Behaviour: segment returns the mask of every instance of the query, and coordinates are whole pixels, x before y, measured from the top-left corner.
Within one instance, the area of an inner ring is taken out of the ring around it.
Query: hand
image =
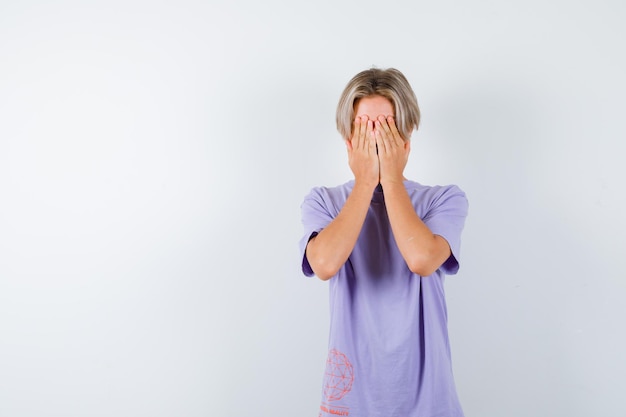
[[[377,147],[380,166],[380,183],[384,185],[385,182],[389,182],[402,183],[404,179],[403,172],[406,166],[410,149],[410,142],[404,140],[397,129],[393,116],[386,117],[381,115],[375,122],[375,126],[374,133]]]
[[[354,123],[352,138],[346,141],[350,169],[351,169],[355,177],[355,182],[367,185],[373,188],[379,183],[380,175],[379,161],[376,148],[376,140],[374,136],[374,122],[368,119],[366,115],[361,117],[356,117]]]

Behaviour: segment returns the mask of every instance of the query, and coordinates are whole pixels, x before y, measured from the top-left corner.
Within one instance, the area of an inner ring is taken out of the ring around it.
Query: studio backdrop
[[[344,143],[335,128],[335,108],[341,92],[352,75],[371,66],[401,69],[415,89],[422,113],[421,127],[412,136],[412,152],[405,176],[426,185],[457,184],[469,197],[469,214],[463,234],[459,274],[445,280],[454,375],[466,417],[620,417],[626,415],[624,402],[626,289],[625,187],[626,7],[621,1],[360,1],[86,1],[0,1],[0,6],[0,417],[83,416],[317,416],[328,338],[328,283],[302,275],[297,241],[301,238],[300,203],[313,186],[335,186],[351,179]]]

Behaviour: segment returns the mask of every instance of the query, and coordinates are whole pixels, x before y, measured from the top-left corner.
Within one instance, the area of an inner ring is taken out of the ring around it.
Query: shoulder
[[[430,207],[444,205],[453,205],[467,208],[468,204],[468,200],[464,191],[458,186],[453,184],[447,185],[424,185],[414,181],[406,180],[405,185],[406,189],[412,200],[416,204],[424,205]]]
[[[352,180],[343,184],[331,187],[321,186],[313,187],[305,197],[305,202],[310,200],[319,201],[334,202],[345,201],[350,193],[354,185],[354,181]]]
[[[315,216],[325,216],[335,217],[344,205],[354,185],[353,181],[352,181],[333,187],[320,186],[312,188],[305,197],[301,205],[301,209],[304,214],[309,214]]]
[[[424,197],[435,197],[443,195],[461,195],[465,196],[464,191],[458,186],[453,184],[447,185],[424,185],[414,181],[410,180],[405,180],[405,186],[409,194],[413,194],[418,195]]]

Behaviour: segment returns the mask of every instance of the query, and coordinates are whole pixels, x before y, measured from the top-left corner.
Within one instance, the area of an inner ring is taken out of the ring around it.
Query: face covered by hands
[[[410,150],[410,142],[403,139],[400,134],[396,126],[393,116],[387,116],[379,115],[374,124],[374,134],[378,151],[380,170],[380,183],[383,184],[391,182],[402,183],[404,179],[403,172],[408,161],[408,157]]]
[[[380,178],[380,169],[376,146],[376,141],[374,131],[374,122],[368,119],[367,115],[355,117],[352,138],[346,141],[348,152],[349,165],[355,177],[355,181],[371,187],[378,185]]]
[[[403,172],[406,166],[410,149],[410,142],[402,138],[395,124],[393,106],[389,100],[381,96],[363,97],[358,103],[355,109],[355,115],[352,137],[346,141],[348,152],[350,168],[355,176],[355,181],[374,185],[394,182],[401,183],[404,179]]]

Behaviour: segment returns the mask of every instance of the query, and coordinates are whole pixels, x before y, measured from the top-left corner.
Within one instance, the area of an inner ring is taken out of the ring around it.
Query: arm
[[[379,166],[373,130],[373,122],[363,118],[355,118],[353,139],[346,141],[350,167],[355,176],[355,184],[343,207],[335,219],[318,234],[309,241],[306,250],[307,259],[314,273],[322,280],[327,280],[333,277],[346,262],[356,243],[366,216],[371,200],[374,189],[378,183],[379,173]]]
[[[441,236],[433,234],[417,215],[405,188],[403,183],[388,182],[382,183],[385,201],[390,222],[396,243],[410,270],[415,273],[422,276],[428,276],[435,272],[450,256],[451,251],[447,241]]]
[[[306,255],[312,269],[320,279],[327,280],[334,276],[346,262],[355,245],[367,213],[372,198],[373,188],[356,183],[346,202],[337,217],[325,228],[309,241],[306,250]]]
[[[376,123],[375,137],[378,145],[380,162],[380,180],[383,190],[389,219],[397,246],[411,271],[422,276],[428,276],[435,272],[448,258],[451,253],[450,245],[443,237],[433,234],[426,224],[417,215],[409,197],[403,182],[403,172],[407,162],[410,149],[410,141],[404,141],[398,132],[392,117],[386,118],[380,116]]]

